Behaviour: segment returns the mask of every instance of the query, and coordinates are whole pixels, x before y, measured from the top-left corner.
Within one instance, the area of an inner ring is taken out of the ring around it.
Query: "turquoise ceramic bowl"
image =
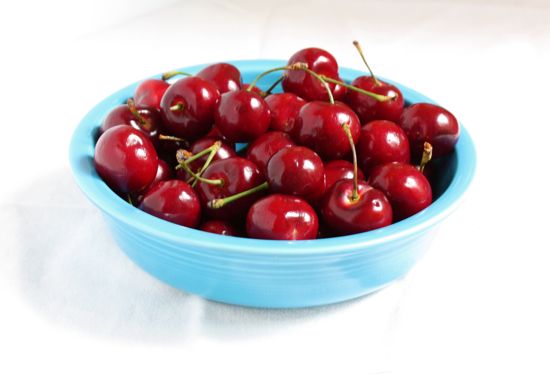
[[[438,197],[427,209],[407,219],[384,228],[365,233],[334,238],[294,242],[225,237],[180,226],[158,219],[130,205],[120,198],[100,179],[93,166],[95,131],[111,108],[122,103],[133,94],[138,82],[104,99],[85,116],[74,132],[70,146],[70,162],[76,181],[86,196],[102,211],[106,222],[119,246],[136,264],[155,277],[179,289],[216,301],[247,306],[281,308],[317,306],[349,300],[375,291],[405,275],[426,251],[435,233],[436,227],[457,207],[473,178],[476,161],[475,149],[469,133],[461,126],[461,135],[455,151],[447,160],[446,171],[435,188]],[[245,82],[250,83],[256,75],[269,68],[284,65],[283,61],[267,60],[233,61],[241,71]],[[397,84],[408,103],[434,102],[410,88]],[[363,73],[352,69],[340,68],[341,77],[348,82]],[[262,79],[258,86],[266,88],[280,75],[275,73]],[[206,65],[181,68],[194,74]]]

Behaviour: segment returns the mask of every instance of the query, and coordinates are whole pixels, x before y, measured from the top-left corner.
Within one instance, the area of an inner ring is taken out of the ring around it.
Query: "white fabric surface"
[[[252,382],[256,383],[305,382],[493,382],[504,379],[520,382],[549,382],[547,366],[550,353],[549,310],[548,181],[550,30],[550,3],[546,1],[348,1],[287,1],[257,2],[249,0],[185,2],[171,1],[95,1],[70,2],[58,1],[2,3],[0,29],[4,54],[0,64],[2,113],[0,219],[0,379],[2,383],[36,382],[51,378],[57,382]],[[333,52],[342,66],[363,67],[350,42],[359,38],[375,71],[428,94],[455,113],[474,137],[479,153],[479,172],[467,201],[445,222],[427,255],[404,280],[366,298],[323,308],[275,311],[243,308],[209,302],[163,285],[133,265],[115,245],[98,213],[73,184],[67,162],[67,146],[73,128],[88,109],[105,96],[136,79],[184,65],[228,59],[285,58],[301,47],[316,45]]]

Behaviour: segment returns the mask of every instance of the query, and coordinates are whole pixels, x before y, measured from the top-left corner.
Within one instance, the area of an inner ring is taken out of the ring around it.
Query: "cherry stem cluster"
[[[221,141],[217,141],[206,149],[195,154],[191,154],[187,151],[181,149],[177,151],[176,156],[178,163],[177,169],[184,169],[194,180],[191,186],[194,187],[198,181],[213,185],[223,186],[224,182],[223,179],[206,179],[201,176],[211,163],[214,157],[221,146]],[[200,170],[196,173],[191,170],[189,164],[207,154],[208,154],[208,158],[203,165]]]

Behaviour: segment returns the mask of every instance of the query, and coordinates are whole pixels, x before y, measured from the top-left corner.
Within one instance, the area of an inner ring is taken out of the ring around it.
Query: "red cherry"
[[[143,199],[144,194],[146,194],[151,187],[162,181],[169,180],[173,178],[173,173],[168,163],[163,160],[159,158],[157,170],[156,175],[154,179],[144,191],[140,193],[136,196],[130,196],[134,201],[134,205],[139,205]]]
[[[122,193],[137,192],[148,186],[154,179],[156,175],[158,166],[158,158],[154,146],[144,133],[127,125],[121,125],[108,130],[100,137],[95,146],[94,163],[97,172],[108,185],[116,191]]]
[[[362,127],[359,141],[357,145],[357,151],[358,161],[360,166],[366,174],[369,174],[371,169],[375,166],[391,162],[395,162],[410,163],[410,151],[408,138],[404,131],[395,123],[385,120],[374,120]]]
[[[251,206],[247,214],[246,229],[248,236],[252,238],[276,240],[299,240],[316,239],[318,232],[318,219],[314,209],[304,200],[296,197],[280,194],[273,194],[259,200]]]
[[[207,204],[215,199],[220,199],[246,191],[263,183],[265,179],[256,165],[252,162],[246,159],[238,157],[233,157],[226,159],[217,161],[212,163],[203,174],[203,178],[211,180],[222,180],[222,185],[213,185],[200,181],[197,185],[197,192],[203,204],[206,208],[206,212],[210,217],[226,220],[233,220],[242,218],[243,214],[262,194],[258,193],[252,194],[229,203],[220,208],[213,208]]]
[[[349,127],[355,144],[358,141],[361,127],[359,120],[353,111],[343,103],[337,102],[333,104],[321,101],[314,101],[306,104],[302,107],[296,120],[294,129],[295,135],[295,139],[299,144],[304,145],[312,149],[325,159],[338,159],[344,157],[352,151],[347,137],[342,127],[346,123]]]
[[[346,101],[347,89],[346,87],[340,84],[335,84],[334,87],[333,94],[334,100],[344,102]],[[344,81],[339,77],[335,79],[342,82]]]
[[[184,226],[194,228],[198,225],[201,213],[201,208],[199,200],[191,186],[180,180],[170,180],[166,181],[162,181],[151,187],[144,196],[139,206],[140,209],[150,214],[165,220]]]
[[[140,83],[136,89],[134,94],[134,98],[135,102],[139,107],[143,107],[152,108],[159,110],[161,100],[165,92],[169,88],[170,84],[163,80],[159,79],[147,79]]]
[[[206,67],[196,74],[197,77],[207,80],[215,84],[221,94],[232,91],[235,91],[241,89],[241,73],[236,67],[228,63],[215,63],[217,64],[212,64]]]
[[[394,214],[395,221],[401,220],[410,216],[422,210],[431,204],[432,200],[432,192],[430,184],[424,175],[416,168],[410,164],[396,163],[388,163],[374,168],[371,173],[369,179],[369,183],[374,187],[383,191],[391,202]]]
[[[360,119],[362,124],[375,120],[387,120],[395,122],[399,122],[400,117],[404,107],[404,99],[402,94],[398,88],[388,83],[386,83],[370,76],[360,76],[351,83],[354,86],[370,92],[393,98],[385,101],[379,101],[367,95],[352,91],[347,92],[346,99],[348,105],[353,109]]]
[[[214,84],[208,81],[195,76],[192,76],[180,79],[171,85],[166,91],[161,101],[161,113],[166,126],[166,129],[176,136],[191,141],[200,137],[207,133],[211,128],[213,122],[214,110],[220,98],[220,93]]]
[[[324,164],[324,166],[326,177],[326,190],[329,191],[332,186],[339,180],[353,180],[354,176],[354,168],[353,164],[345,160],[333,160]],[[364,175],[358,168],[358,180],[364,180]]]
[[[272,94],[265,98],[265,100],[269,107],[271,114],[270,130],[280,131],[291,134],[293,130],[295,121],[301,108],[306,104],[305,100],[294,94],[290,93],[282,93],[278,94]]]
[[[302,197],[310,201],[314,202],[324,194],[326,182],[324,167],[322,160],[317,154],[308,148],[300,146],[290,146],[280,150],[272,156],[267,166],[267,172],[266,174],[270,189],[273,192],[280,193]]]
[[[214,114],[215,124],[223,135],[233,142],[245,142],[252,141],[268,130],[270,122],[270,112],[268,106],[262,97],[255,93],[244,90],[228,92],[222,95]]]
[[[401,118],[401,126],[408,136],[413,154],[417,155],[421,154],[423,150],[424,142],[429,142],[433,148],[433,157],[438,157],[443,156],[451,152],[459,138],[460,128],[457,120],[454,115],[447,110],[439,106],[428,103],[418,103],[408,106],[403,112]]]
[[[142,132],[155,144],[158,142],[158,136],[162,128],[162,120],[159,112],[155,109],[147,107],[136,107],[133,101],[130,99],[128,104],[121,105],[116,107],[109,112],[105,118],[99,130],[99,134],[101,135],[111,128],[121,125],[128,125]]]
[[[320,100],[324,101],[328,100],[328,95],[326,90],[322,83],[310,74],[304,71],[294,70],[287,70],[282,83],[283,91],[293,93],[307,100]],[[338,65],[335,58],[328,52],[319,48],[307,48],[299,51],[292,55],[288,62],[288,66],[298,63],[306,63],[309,69],[317,73],[334,79],[338,78]],[[330,83],[330,89],[334,90],[334,85]]]
[[[354,189],[354,184],[353,180],[341,180],[336,183],[328,193],[322,204],[321,213],[326,225],[330,227],[335,233],[343,235],[363,232],[387,226],[392,223],[392,207],[384,194],[380,191],[370,186],[364,181],[358,181],[357,188],[357,197],[353,199]]]
[[[288,135],[283,132],[276,131],[274,132],[266,132],[249,145],[247,151],[246,158],[250,160],[256,164],[264,175],[267,173],[267,164],[273,155],[283,148],[292,146],[294,144]]]
[[[228,236],[236,236],[238,237],[242,235],[239,230],[232,224],[226,221],[218,220],[209,220],[204,223],[200,226],[200,230],[221,235]]]

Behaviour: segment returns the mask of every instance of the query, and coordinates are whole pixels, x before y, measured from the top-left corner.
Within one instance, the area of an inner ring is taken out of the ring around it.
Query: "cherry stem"
[[[181,111],[185,109],[185,107],[184,103],[180,102],[179,102],[169,107],[170,111]]]
[[[184,163],[180,163],[180,164],[184,170],[192,176],[195,180],[194,184],[191,186],[194,186],[197,180],[211,185],[223,186],[225,180],[221,179],[208,179],[204,178],[197,174],[192,171],[189,166],[186,162],[182,162]]]
[[[212,161],[214,157],[220,148],[221,146],[221,141],[217,141],[210,147],[211,151],[207,159],[197,174],[197,176],[191,185],[193,188],[196,185],[203,172],[206,170]]]
[[[366,95],[371,97],[380,102],[386,102],[384,101],[394,100],[397,98],[397,94],[391,96],[387,96],[378,94],[371,92],[365,90],[346,83],[342,81],[337,80],[327,77],[323,75],[320,75],[325,81],[331,83],[340,85],[352,90]]]
[[[182,138],[175,136],[174,136],[159,134],[158,139],[160,140],[169,141],[182,142],[187,146],[189,146],[189,142],[186,140]]]
[[[358,41],[353,41],[353,45],[354,45],[363,61],[370,73],[370,74],[374,81],[376,85],[380,85],[380,81],[376,78],[366,59],[362,49]]]
[[[307,67],[307,64],[303,63],[295,63],[297,64],[301,64],[304,66],[296,69],[301,69],[305,71],[307,73],[311,75],[321,82],[327,91],[330,104],[335,104],[334,98],[332,92],[328,83],[328,78],[315,72]]]
[[[132,97],[127,100],[127,105],[129,109],[132,114],[137,120],[139,125],[145,129],[150,129],[150,123],[142,116],[141,115],[137,109],[135,102]]]
[[[191,74],[186,72],[180,71],[169,71],[162,74],[162,80],[166,81],[178,75],[189,76],[194,76]]]
[[[284,78],[284,76],[281,76],[264,92],[262,94],[263,97],[270,95],[274,88],[281,83]]]
[[[212,209],[219,209],[228,204],[243,197],[248,196],[260,191],[265,190],[270,187],[267,181],[257,186],[239,193],[224,198],[216,199],[212,200],[208,202],[207,206]]]
[[[269,74],[277,71],[281,71],[288,70],[292,69],[291,66],[284,66],[282,67],[276,67],[259,74],[256,77],[249,85],[246,90],[246,91],[250,92],[261,78]]]
[[[357,156],[355,146],[351,132],[348,124],[344,123],[342,126],[350,143],[352,153],[354,172],[354,177],[353,181],[354,185],[354,189],[351,198],[352,202],[359,200],[358,187],[358,167]]]
[[[129,204],[133,206],[133,202],[130,194],[127,194],[127,200]]]
[[[423,151],[421,160],[420,164],[418,168],[420,172],[423,172],[425,167],[428,162],[432,159],[433,149],[432,145],[428,142],[425,142],[423,147]]]

